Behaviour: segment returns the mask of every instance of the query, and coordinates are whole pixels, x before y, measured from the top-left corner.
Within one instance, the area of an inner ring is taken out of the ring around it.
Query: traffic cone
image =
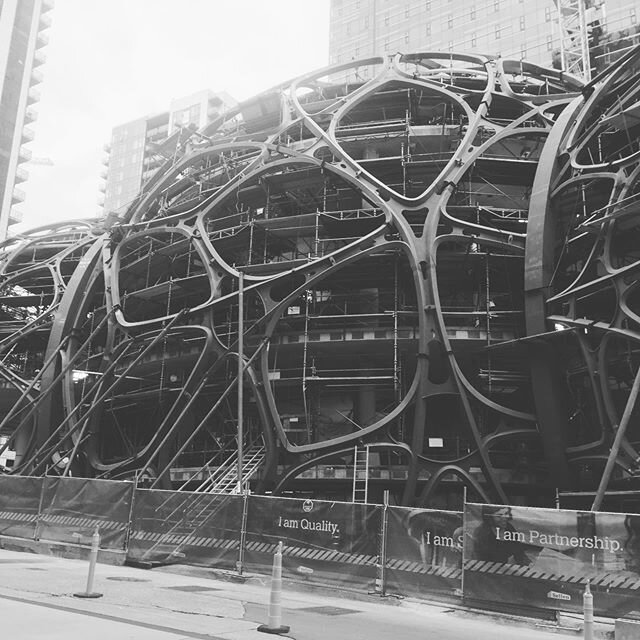
[[[99,528],[96,526],[92,539],[91,549],[89,556],[89,568],[86,587],[84,592],[73,593],[74,597],[92,599],[102,597],[103,593],[95,592],[93,590],[93,585],[95,570],[99,549],[100,541]]]
[[[281,603],[282,581],[282,541],[280,541],[275,553],[273,563],[270,599],[268,614],[268,624],[258,626],[258,631],[271,634],[281,634],[289,632],[290,627],[281,624]]]

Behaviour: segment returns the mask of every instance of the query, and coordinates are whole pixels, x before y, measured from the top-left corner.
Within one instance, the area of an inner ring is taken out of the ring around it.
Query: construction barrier
[[[239,553],[242,523],[246,497],[239,495],[214,494],[138,489],[135,496],[127,558],[131,561],[155,563],[178,563],[226,568],[235,568]]]
[[[124,549],[128,532],[134,488],[133,482],[60,477],[45,477],[44,482],[36,535],[38,539],[71,543],[88,544],[97,526],[100,532],[102,549]]]
[[[269,574],[278,543],[282,541],[282,576],[328,586],[339,585],[370,592],[442,599],[458,598],[491,609],[509,606],[523,610],[581,612],[586,582],[590,582],[595,615],[640,619],[640,515],[476,504],[466,504],[464,513],[388,506],[248,495],[234,495],[137,489],[129,482],[53,477],[41,478],[0,475],[0,535],[87,544],[98,526],[103,548],[126,549],[129,561],[156,563],[179,563]]]
[[[397,507],[389,507],[387,511],[385,585],[386,592],[418,597],[423,596],[460,597],[462,584],[463,513],[455,512]]]
[[[35,537],[44,477],[21,477],[5,475],[0,475],[0,535],[31,539]]]
[[[464,599],[567,611],[582,612],[584,587],[590,582],[595,614],[610,617],[640,617],[640,515],[471,504],[465,506],[464,531]]]
[[[298,499],[250,496],[249,501],[246,530],[245,563],[249,570],[268,574],[271,570],[273,556],[279,541],[283,542],[282,575],[326,585],[347,584],[360,587],[364,590],[373,590],[377,574],[378,552],[378,538],[380,534],[382,506]]]

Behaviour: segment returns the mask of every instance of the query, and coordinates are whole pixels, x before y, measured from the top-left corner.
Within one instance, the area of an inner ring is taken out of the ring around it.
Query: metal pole
[[[379,579],[378,590],[381,596],[386,596],[386,575],[387,553],[388,521],[389,491],[387,488],[383,494],[382,530],[380,553]]]
[[[594,501],[590,511],[599,511],[601,505],[617,458],[620,447],[636,403],[640,389],[640,368],[637,373],[632,387],[619,425],[615,433],[615,437],[606,463]]]
[[[238,384],[237,395],[238,405],[237,409],[238,419],[237,429],[238,447],[238,461],[237,470],[238,492],[242,494],[243,486],[243,386],[244,363],[243,361],[244,343],[243,335],[244,331],[244,319],[243,315],[244,299],[244,273],[239,270],[238,293]]]

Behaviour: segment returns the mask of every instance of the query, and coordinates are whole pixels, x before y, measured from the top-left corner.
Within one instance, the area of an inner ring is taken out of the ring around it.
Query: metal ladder
[[[353,483],[352,502],[357,503],[366,503],[368,498],[369,461],[369,445],[357,446],[354,449],[354,460]]]

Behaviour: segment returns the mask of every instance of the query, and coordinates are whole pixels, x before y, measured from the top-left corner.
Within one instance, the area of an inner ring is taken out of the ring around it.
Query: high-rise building
[[[162,149],[161,143],[179,128],[192,125],[199,129],[215,118],[235,105],[236,101],[224,92],[216,93],[209,90],[204,90],[182,98],[172,100],[169,110],[156,114],[139,118],[113,128],[111,143],[104,146],[108,155],[105,160],[106,167],[101,176],[105,180],[103,209],[104,213],[123,210],[136,197],[142,186],[162,164],[166,159],[167,149]]]
[[[31,152],[22,146],[34,139],[34,133],[27,125],[35,121],[37,113],[31,108],[40,98],[35,86],[42,82],[42,75],[39,69],[46,59],[42,49],[48,42],[48,36],[44,32],[51,24],[49,13],[53,7],[53,0],[2,0],[0,4],[0,241],[6,237],[9,225],[22,221],[22,215],[14,206],[25,200],[24,192],[16,186],[28,179],[28,172],[21,166],[31,158]]]
[[[375,55],[385,55],[397,52],[434,51],[453,51],[476,54],[489,54],[526,60],[546,66],[551,66],[560,49],[559,4],[556,0],[484,0],[332,0],[330,23],[330,59],[332,63],[343,63]],[[584,0],[585,12],[597,8],[599,21],[614,45],[634,36],[638,32],[636,22],[640,13],[640,0]],[[363,69],[362,74],[366,76],[370,70]]]

